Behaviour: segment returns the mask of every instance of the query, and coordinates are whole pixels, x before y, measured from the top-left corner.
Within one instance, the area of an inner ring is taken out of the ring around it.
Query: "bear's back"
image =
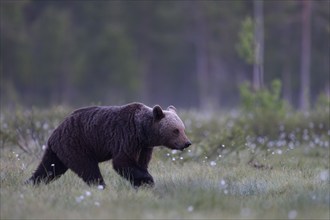
[[[120,112],[120,114],[131,113],[129,114],[133,114],[137,111],[135,110],[139,110],[143,108],[148,108],[148,107],[141,103],[134,102],[134,103],[127,104],[122,106],[91,106],[80,108],[76,110],[73,111],[70,116],[71,116],[83,113],[83,114],[98,111],[110,113],[114,113],[115,114]]]
[[[145,106],[139,103],[134,103],[121,106],[93,106],[81,108],[74,111],[69,115],[67,120],[71,120],[75,121],[79,123],[81,128],[87,133],[95,131],[115,130],[118,126],[123,127],[127,126],[128,121],[135,120],[135,113]]]
[[[135,123],[135,114],[142,109],[148,109],[145,105],[138,103],[127,104],[129,105],[117,106],[93,106],[81,108],[74,111],[61,123],[48,140],[48,144],[50,145],[54,152],[66,151],[79,152],[82,154],[88,152],[100,161],[108,160],[113,155],[119,152],[121,147],[126,147],[134,143],[139,131],[136,126],[140,126]]]

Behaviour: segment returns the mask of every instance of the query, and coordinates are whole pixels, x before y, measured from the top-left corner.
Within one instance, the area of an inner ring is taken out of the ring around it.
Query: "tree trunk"
[[[142,75],[143,78],[142,83],[143,83],[142,88],[142,98],[144,102],[148,103],[152,103],[152,86],[153,82],[152,69],[152,48],[150,40],[151,30],[151,25],[153,5],[147,2],[143,2],[142,14],[139,31],[139,50],[138,54],[141,67]]]
[[[291,92],[292,86],[291,87],[292,80],[290,67],[288,62],[285,62],[284,65],[282,75],[282,79],[283,97],[288,103],[292,104],[292,90]]]
[[[194,41],[196,52],[195,51],[196,57],[196,67],[198,91],[199,97],[198,96],[199,102],[199,107],[205,110],[209,110],[209,93],[208,95],[209,87],[209,67],[208,48],[207,41],[208,43],[207,23],[203,14],[202,7],[198,1],[193,2],[193,8],[195,28],[195,37]]]
[[[255,46],[254,50],[255,54],[255,58],[253,70],[253,86],[255,90],[258,90],[263,87],[263,83],[264,73],[263,67],[264,45],[264,39],[263,8],[263,1],[261,0],[254,0],[254,18],[255,22],[254,29],[254,38]]]
[[[309,109],[310,105],[310,74],[311,40],[311,26],[310,22],[311,18],[311,6],[312,2],[309,0],[303,0],[302,3],[302,28],[301,51],[301,64],[300,79],[301,83],[300,96],[300,106],[301,110],[306,111]]]

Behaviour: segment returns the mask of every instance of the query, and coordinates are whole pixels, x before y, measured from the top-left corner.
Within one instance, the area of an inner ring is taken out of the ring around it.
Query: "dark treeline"
[[[197,108],[206,106],[210,108],[227,108],[236,106],[239,100],[239,85],[245,81],[253,82],[253,65],[240,49],[244,48],[244,38],[253,33],[242,25],[250,18],[255,20],[256,1],[94,1],[1,1],[1,103],[20,103],[28,105],[41,105],[60,104],[85,105],[93,103],[112,104],[119,104],[132,101],[140,101],[150,105],[158,103],[165,106],[171,104],[184,108]],[[304,1],[263,1],[262,8],[263,42],[263,85],[268,86],[273,79],[282,80],[282,96],[294,106],[300,107],[299,101],[303,88],[307,88],[309,102],[313,103],[318,95],[329,91],[329,44],[330,34],[329,1],[310,1],[310,7],[304,6]],[[305,81],[301,80],[302,74],[306,74]]]

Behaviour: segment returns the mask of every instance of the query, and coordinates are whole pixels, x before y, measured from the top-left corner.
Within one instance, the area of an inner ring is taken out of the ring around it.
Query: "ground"
[[[23,109],[9,110],[1,109],[0,120],[0,219],[177,219],[181,218],[192,219],[329,219],[330,193],[329,163],[330,153],[330,125],[328,108],[306,114],[291,112],[280,121],[271,117],[247,118],[234,112],[212,115],[190,112],[181,115],[186,126],[187,135],[193,144],[182,153],[162,148],[156,148],[149,167],[155,181],[155,188],[143,188],[135,189],[112,169],[111,161],[101,163],[100,166],[107,188],[103,190],[96,187],[89,187],[70,170],[61,178],[50,184],[37,187],[23,184],[37,166],[43,153],[47,139],[52,131],[71,110],[63,107],[56,107],[52,109]]]
[[[240,154],[240,163],[234,154],[226,158],[194,160],[182,162],[175,152],[158,149],[156,153],[156,158],[152,160],[150,172],[154,175],[155,187],[151,188],[133,189],[129,183],[118,176],[113,170],[109,162],[102,163],[100,167],[108,187],[104,190],[93,187],[89,187],[79,178],[70,171],[61,178],[50,184],[37,187],[22,184],[25,179],[29,177],[38,160],[31,160],[31,156],[5,148],[1,152],[0,166],[1,170],[1,187],[0,191],[1,205],[1,219],[95,219],[99,218],[128,219],[176,219],[181,218],[194,219],[246,218],[297,219],[301,218],[314,219],[329,219],[329,154],[328,149],[310,149],[303,146],[300,148],[271,154],[258,161],[265,166],[257,168],[252,164],[248,165],[244,157],[244,152]],[[158,160],[163,155],[168,159]]]

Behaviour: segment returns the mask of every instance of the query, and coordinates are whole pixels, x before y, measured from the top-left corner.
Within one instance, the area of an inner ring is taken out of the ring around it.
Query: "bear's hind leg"
[[[26,181],[26,183],[38,184],[42,182],[46,183],[46,184],[58,178],[67,171],[68,168],[64,165],[53,151],[48,147],[45,152],[43,156],[42,160],[35,172],[33,174],[31,178]]]

